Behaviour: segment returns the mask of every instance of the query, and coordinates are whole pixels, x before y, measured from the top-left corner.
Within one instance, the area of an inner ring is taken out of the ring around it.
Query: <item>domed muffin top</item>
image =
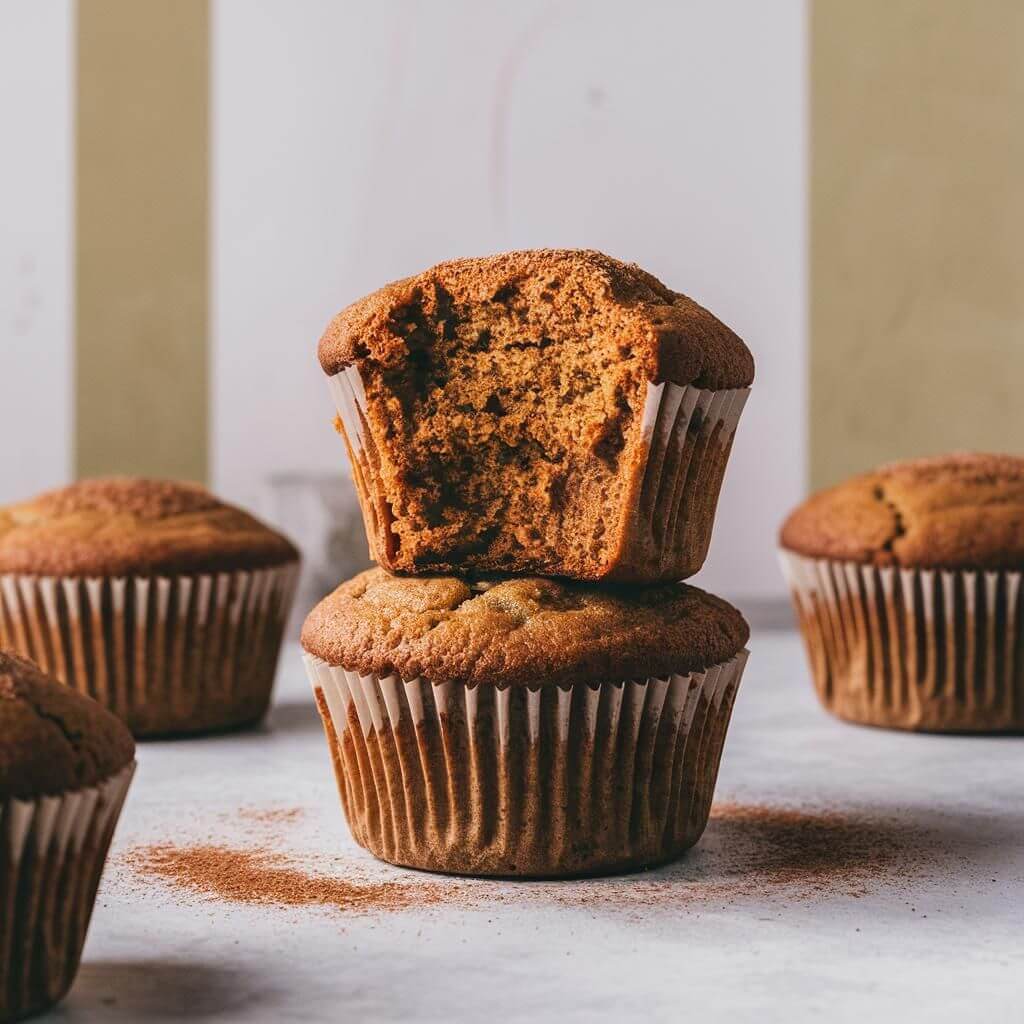
[[[886,566],[967,570],[1024,570],[1024,459],[1015,456],[971,453],[929,458],[887,465],[816,494],[792,512],[781,529],[781,547],[806,556]]]
[[[319,359],[325,372],[333,375],[349,365],[370,361],[383,366],[397,366],[432,337],[465,334],[470,345],[481,335],[494,333],[498,320],[513,321],[523,338],[513,344],[566,341],[575,331],[585,343],[602,332],[614,340],[623,357],[638,359],[649,382],[670,381],[714,390],[750,386],[754,375],[753,357],[741,339],[707,310],[689,298],[671,290],[636,265],[623,263],[596,251],[547,249],[513,252],[441,263],[419,274],[388,285],[347,307],[330,323],[319,344]]]
[[[242,510],[223,503],[197,484],[139,478],[116,477],[85,480],[0,510],[0,571],[39,575],[94,576],[132,574],[144,575],[224,571],[281,565],[298,559],[298,553],[289,541]]]
[[[134,742],[126,725],[96,702],[47,676],[32,662],[5,651],[0,651],[0,801],[12,798],[31,799],[92,786],[114,775],[130,763],[134,755]]]
[[[311,611],[302,630],[304,650],[328,663],[364,674],[397,675],[405,680],[420,677],[433,683],[491,684],[496,686],[620,682],[703,670],[730,660],[743,648],[750,632],[741,614],[723,600],[681,583],[636,589],[600,589],[547,578],[516,578],[473,584],[457,577],[396,578],[373,568],[344,583]]]

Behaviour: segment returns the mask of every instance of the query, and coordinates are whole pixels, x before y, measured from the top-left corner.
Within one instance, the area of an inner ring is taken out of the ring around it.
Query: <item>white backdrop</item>
[[[73,190],[72,13],[70,0],[5,0],[0,5],[0,440],[0,504],[64,483],[71,470],[71,384],[73,369],[71,342],[73,237]]]
[[[267,477],[287,471],[346,472],[314,346],[325,323],[343,305],[383,283],[445,258],[530,246],[593,246],[642,265],[710,307],[746,338],[758,359],[758,377],[738,437],[703,584],[747,601],[782,595],[772,550],[777,523],[803,492],[806,444],[805,13],[803,0],[707,0],[491,4],[468,1],[215,0],[213,29],[211,402],[213,486],[230,498],[266,510]],[[5,0],[0,9],[0,396],[0,502],[64,482],[73,471],[73,6],[69,0]]]
[[[462,0],[333,3],[328,0],[219,0],[214,13],[213,481],[228,497],[258,505],[267,474],[287,470],[340,471],[345,453],[330,427],[332,412],[314,350],[319,333],[335,311],[369,290],[446,258],[534,246],[592,246],[640,264],[712,309],[748,341],[758,361],[758,378],[738,435],[704,583],[734,597],[765,598],[783,593],[772,550],[777,522],[803,492],[805,455],[805,10],[801,0],[737,0],[491,4]]]

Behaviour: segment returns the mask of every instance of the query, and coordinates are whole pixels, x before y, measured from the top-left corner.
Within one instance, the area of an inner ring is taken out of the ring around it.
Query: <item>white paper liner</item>
[[[94,699],[126,721],[137,736],[203,731],[254,721],[267,709],[279,649],[298,576],[297,563],[281,567],[227,573],[170,576],[91,578],[0,574],[0,644],[27,656],[57,678]]]
[[[824,706],[843,718],[866,724],[932,731],[1024,731],[1024,619],[1021,608],[1021,572],[1001,572],[900,569],[810,558],[782,551],[781,564],[791,590],[808,653],[815,687]]]
[[[679,855],[698,840],[707,822],[727,725],[748,653],[743,651],[730,661],[701,673],[617,684],[496,688],[361,676],[307,654],[304,661],[325,723],[343,806],[354,838],[376,856],[393,863],[453,873],[511,876],[560,876],[606,872],[652,865]]]
[[[720,489],[738,422],[749,395],[749,387],[714,391],[668,383],[648,384],[640,431],[648,450],[640,487],[632,492],[624,516],[609,515],[608,520],[622,519],[627,525],[616,568],[609,578],[627,580],[682,579],[698,571],[706,558]],[[327,380],[341,422],[362,507],[371,555],[384,566],[393,568],[393,539],[390,531],[391,511],[384,494],[377,491],[375,466],[380,466],[380,441],[374,438],[366,412],[367,400],[359,369],[351,365]]]
[[[134,763],[96,786],[31,801],[13,799],[0,803],[0,1020],[11,1020],[42,1009],[58,1001],[70,988],[76,973],[108,849],[135,767]]]

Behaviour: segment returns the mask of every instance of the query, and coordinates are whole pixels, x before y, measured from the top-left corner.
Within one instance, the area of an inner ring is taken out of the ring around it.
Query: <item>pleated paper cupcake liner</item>
[[[715,391],[664,383],[648,385],[641,428],[647,452],[643,474],[627,499],[625,534],[616,565],[607,579],[636,582],[687,578],[702,567],[709,547],[717,503],[737,425],[750,391],[746,388]],[[329,378],[331,392],[339,415],[361,504],[372,557],[386,568],[394,568],[395,540],[390,528],[394,517],[380,481],[381,452],[366,415],[367,401],[359,369],[351,366]],[[615,508],[606,519],[619,521],[621,511]]]
[[[113,833],[134,771],[133,764],[96,786],[27,802],[15,799],[0,803],[0,1020],[12,1020],[40,1011],[62,999],[76,975],[98,887]]]
[[[376,856],[395,864],[449,873],[498,876],[555,877],[615,872],[653,865],[677,857],[700,838],[708,818],[725,735],[748,652],[744,651],[728,662],[699,673],[615,684],[499,688],[361,676],[306,654],[305,661],[324,724],[344,811],[355,840]]]
[[[42,668],[123,718],[137,737],[201,732],[258,721],[268,707],[278,654],[297,579],[298,565],[239,572],[164,577],[76,578],[0,575],[0,643],[36,661]]]
[[[1021,609],[1021,573],[1013,572],[922,570],[872,566],[810,558],[782,551],[782,565],[791,589],[821,704],[841,718],[865,724],[926,731],[1024,732],[1024,620]]]
[[[641,430],[649,446],[644,476],[637,502],[631,510],[631,529],[624,563],[631,568],[631,574],[676,579],[687,578],[702,567],[709,548],[717,504],[737,425],[750,392],[748,388],[714,391],[665,383],[649,384]]]

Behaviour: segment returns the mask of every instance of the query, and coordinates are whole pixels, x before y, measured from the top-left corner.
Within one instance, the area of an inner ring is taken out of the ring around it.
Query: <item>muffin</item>
[[[45,1009],[64,997],[75,977],[106,856],[134,768],[134,745],[127,726],[97,704],[43,674],[35,664],[0,650],[0,1021],[8,1022]]]
[[[396,864],[448,873],[501,876],[558,877],[639,869],[676,857],[697,841],[706,825],[728,721],[747,655],[748,626],[728,603],[682,583],[633,590],[602,590],[542,578],[514,578],[471,585],[457,577],[394,577],[373,568],[342,585],[311,612],[301,634],[307,666],[321,715],[344,810],[354,839],[377,857]]]
[[[1024,631],[1019,585],[1024,564],[1024,459],[1003,455],[963,454],[888,465],[813,496],[791,514],[781,530],[782,563],[790,583],[818,694],[825,707],[840,717],[855,722],[903,729],[969,732],[1021,731],[1024,727]]]
[[[737,422],[754,375],[753,358],[741,339],[705,309],[638,268],[592,251],[540,250],[448,262],[386,287],[346,308],[331,322],[319,345],[319,360],[330,380],[374,559],[387,570],[410,574],[460,572],[555,575],[593,581],[649,583],[682,579],[699,570],[708,550],[716,505]]]
[[[288,540],[237,508],[222,503],[198,485],[145,479],[114,478],[87,480],[0,511],[0,644],[32,658],[57,678],[93,698],[127,722],[137,737],[192,733],[237,726],[259,720],[267,709],[282,635],[297,575],[298,553]]]

